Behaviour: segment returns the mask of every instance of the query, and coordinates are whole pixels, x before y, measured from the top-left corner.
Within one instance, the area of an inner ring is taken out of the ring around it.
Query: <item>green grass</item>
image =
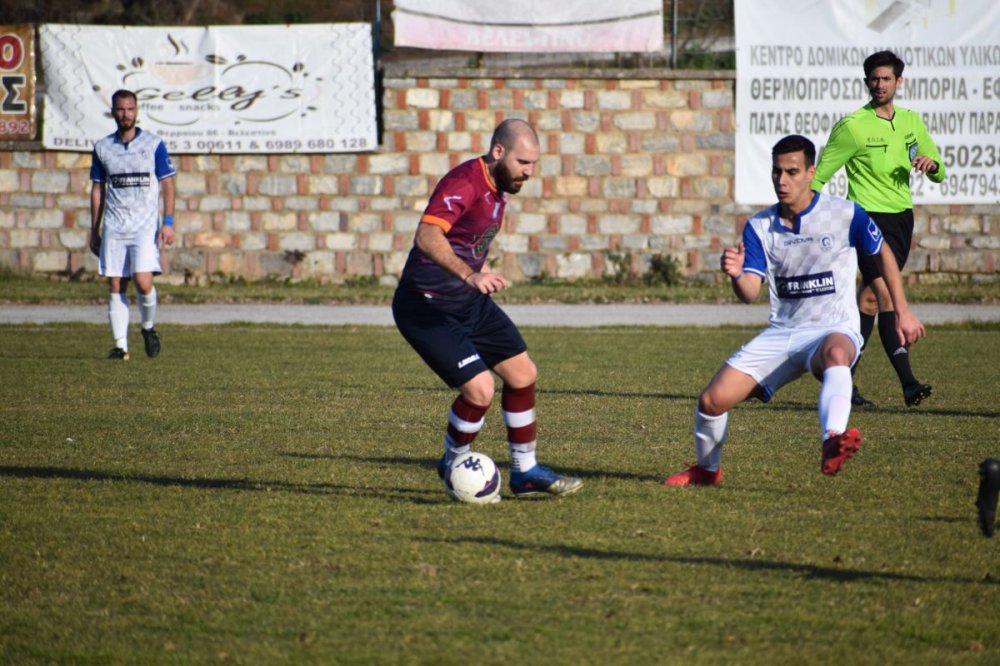
[[[157,282],[161,303],[223,303],[356,304],[360,303],[387,304],[391,301],[394,288],[359,278],[349,284],[329,285],[313,281],[265,280],[253,282],[219,279],[202,286],[168,284],[164,279]],[[518,283],[496,297],[501,303],[527,303],[550,302],[570,303],[681,302],[731,303],[733,299],[728,283],[708,284],[695,281],[684,281],[677,285],[645,286],[637,278],[620,285],[596,280],[578,281],[541,280]],[[0,270],[0,304],[65,303],[97,303],[106,301],[107,286],[104,280],[88,276],[83,280],[68,280],[60,276],[45,278]],[[936,284],[916,284],[906,287],[911,302],[985,303],[992,304],[1000,302],[1000,282],[953,281]]]
[[[659,482],[692,458],[690,431],[695,397],[721,362],[755,331],[747,329],[525,329],[539,369],[540,459],[587,481],[581,493],[557,500],[503,502],[481,508],[447,500],[434,471],[451,396],[391,328],[278,326],[162,327],[164,352],[147,360],[135,335],[132,362],[106,362],[107,327],[80,325],[0,326],[0,663],[167,664],[208,663],[400,664],[835,663],[997,663],[1000,659],[1000,542],[979,536],[973,510],[979,460],[999,455],[1000,326],[935,327],[914,351],[914,364],[936,393],[918,409],[906,410],[882,354],[866,357],[858,381],[881,409],[855,412],[851,420],[866,434],[862,451],[836,479],[820,475],[815,381],[803,377],[767,405],[749,404],[734,410],[721,489],[666,489]],[[508,469],[503,430],[495,404],[476,446]]]

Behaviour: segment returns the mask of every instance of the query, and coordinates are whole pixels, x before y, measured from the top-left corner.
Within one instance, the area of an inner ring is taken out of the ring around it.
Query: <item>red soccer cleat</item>
[[[856,428],[851,428],[840,434],[832,434],[823,442],[822,449],[821,470],[824,475],[836,475],[842,468],[847,459],[851,458],[858,452],[862,437],[860,431]]]
[[[669,486],[687,486],[694,485],[715,486],[720,484],[722,479],[722,473],[721,468],[713,472],[696,465],[688,465],[684,471],[671,475],[664,481],[664,485]]]

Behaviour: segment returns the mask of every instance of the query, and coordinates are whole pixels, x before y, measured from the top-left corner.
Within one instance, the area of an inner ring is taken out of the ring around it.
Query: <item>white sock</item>
[[[716,471],[720,468],[722,447],[728,436],[728,412],[718,416],[704,415],[696,406],[694,424],[695,422],[694,433],[697,465],[708,471]]]
[[[833,366],[825,370],[818,400],[818,410],[822,439],[826,439],[830,433],[840,434],[846,430],[850,416],[852,388],[853,382],[849,366]]]
[[[129,302],[127,294],[123,293],[109,293],[109,306],[108,311],[112,334],[115,341],[115,346],[125,351],[128,351],[128,344],[127,333],[129,321]]]
[[[447,463],[449,464],[458,456],[471,451],[471,445],[463,445],[465,446],[455,445],[446,436],[444,452],[444,457]]]
[[[511,471],[520,473],[528,471],[537,465],[536,454],[536,442],[519,444],[517,443],[509,443],[509,447],[511,462]]]
[[[141,316],[142,328],[147,330],[153,328],[157,309],[157,291],[154,285],[148,294],[138,294],[139,311]]]

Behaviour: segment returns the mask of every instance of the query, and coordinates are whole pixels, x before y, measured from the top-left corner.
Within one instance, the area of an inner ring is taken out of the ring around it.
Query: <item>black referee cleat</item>
[[[979,470],[980,474],[980,481],[976,503],[980,527],[985,537],[992,537],[995,532],[997,503],[1000,492],[1000,460],[988,458],[981,463]]]
[[[906,406],[911,407],[919,405],[925,399],[929,397],[932,393],[932,389],[931,385],[927,384],[914,383],[903,387],[904,399]]]
[[[145,351],[148,357],[156,357],[160,352],[160,338],[154,327],[149,329],[141,329],[144,342]]]
[[[856,385],[852,387],[851,405],[857,407],[872,408],[876,407],[875,403],[861,395]]]

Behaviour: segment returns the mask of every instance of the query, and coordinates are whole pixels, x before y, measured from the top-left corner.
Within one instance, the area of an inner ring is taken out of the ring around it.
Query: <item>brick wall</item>
[[[610,257],[626,255],[634,272],[643,273],[654,255],[671,254],[690,276],[717,279],[717,259],[722,245],[736,241],[742,221],[759,206],[738,206],[732,202],[734,165],[734,73],[728,72],[549,70],[543,72],[459,70],[389,65],[384,74],[383,142],[376,153],[317,155],[178,155],[176,228],[181,242],[163,252],[167,281],[202,280],[213,274],[244,277],[293,276],[340,282],[351,276],[376,276],[391,284],[401,269],[424,204],[439,177],[461,161],[485,152],[494,126],[504,117],[523,117],[539,130],[543,153],[538,173],[510,203],[503,233],[495,240],[491,256],[497,268],[516,280],[545,275],[562,278],[595,277],[614,269]],[[42,152],[37,145],[0,145],[0,265],[28,272],[96,271],[96,262],[87,249],[89,222],[89,154]],[[1000,206],[919,206],[909,274],[923,281],[996,280],[1000,250]]]

